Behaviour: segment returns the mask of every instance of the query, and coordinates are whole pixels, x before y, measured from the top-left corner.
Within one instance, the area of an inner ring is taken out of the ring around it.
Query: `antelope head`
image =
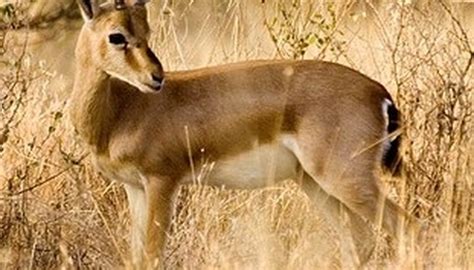
[[[146,93],[155,93],[162,89],[164,81],[164,73],[161,63],[148,45],[148,41],[150,29],[147,21],[146,0],[116,0],[112,3],[106,3],[100,6],[97,0],[77,0],[83,16],[85,23],[81,32],[76,49],[76,55],[80,64],[85,65],[89,68],[95,68],[110,76],[126,82]]]

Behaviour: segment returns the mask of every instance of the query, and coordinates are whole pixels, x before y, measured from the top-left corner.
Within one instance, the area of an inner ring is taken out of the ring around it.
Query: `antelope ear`
[[[151,0],[128,0],[128,5],[131,6],[134,13],[142,18],[146,21],[147,19],[147,10],[146,3],[147,3]]]
[[[81,13],[85,21],[89,21],[93,19],[99,12],[100,8],[99,4],[97,0],[77,0],[77,2],[81,11]]]

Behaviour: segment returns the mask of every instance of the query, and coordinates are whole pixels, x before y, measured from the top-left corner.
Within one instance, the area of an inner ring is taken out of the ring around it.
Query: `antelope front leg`
[[[127,184],[124,184],[128,199],[131,222],[130,239],[130,248],[132,259],[132,264],[138,267],[143,260],[145,237],[147,214],[146,210],[147,208],[145,192],[143,188],[139,186]]]
[[[156,268],[163,265],[163,255],[166,237],[166,232],[170,224],[172,211],[172,199],[176,189],[177,184],[171,179],[167,177],[147,177],[145,185],[146,207],[146,223],[144,247],[146,268]]]
[[[162,182],[153,178],[148,178],[145,187],[126,184],[124,186],[127,194],[131,219],[130,246],[131,251],[133,268],[140,269],[151,268],[158,263],[159,258],[164,248],[166,230],[169,224],[172,206],[172,196],[174,189],[170,183]]]

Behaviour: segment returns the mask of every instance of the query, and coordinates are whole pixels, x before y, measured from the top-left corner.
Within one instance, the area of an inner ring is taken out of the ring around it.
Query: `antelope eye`
[[[109,37],[109,41],[111,44],[118,45],[126,45],[127,41],[124,35],[123,35],[119,33],[114,33],[116,34],[110,34]]]

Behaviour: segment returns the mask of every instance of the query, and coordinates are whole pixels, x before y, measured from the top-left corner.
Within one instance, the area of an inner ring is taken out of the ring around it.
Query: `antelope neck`
[[[72,95],[70,102],[71,106],[71,115],[74,126],[83,139],[90,145],[96,154],[104,154],[107,150],[110,132],[112,130],[119,106],[110,88],[110,76],[100,69],[87,66],[83,63],[77,63],[76,78]]]

